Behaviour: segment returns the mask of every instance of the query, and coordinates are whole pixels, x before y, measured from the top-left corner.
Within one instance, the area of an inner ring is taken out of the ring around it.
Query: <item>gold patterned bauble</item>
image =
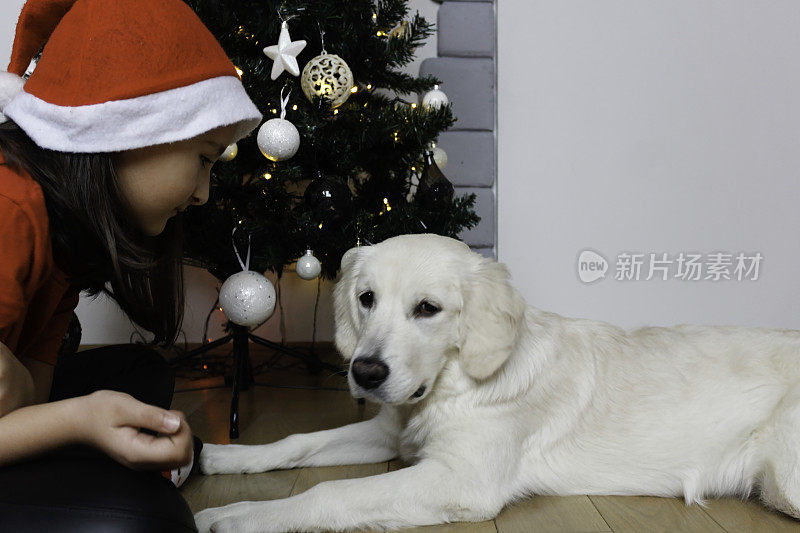
[[[313,58],[305,65],[301,77],[301,86],[304,93],[310,102],[316,97],[323,98],[330,102],[333,109],[343,104],[349,98],[353,84],[353,74],[346,62],[336,54],[329,54],[323,50],[322,54]]]

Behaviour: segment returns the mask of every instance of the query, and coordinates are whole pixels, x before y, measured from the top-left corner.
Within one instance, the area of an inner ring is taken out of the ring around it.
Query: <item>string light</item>
[[[358,87],[357,86],[353,86],[351,89],[351,93],[356,93],[358,91]]]
[[[380,37],[380,36],[384,36],[386,35],[382,30],[381,32],[380,30],[376,32],[376,35]]]
[[[243,74],[243,70],[237,66],[236,65],[235,69],[240,79],[241,79]]]
[[[412,109],[414,109],[418,106],[417,105],[416,103],[412,103],[411,105]]]
[[[271,173],[267,172],[265,172],[262,177],[267,180],[271,179],[272,177]]]
[[[277,114],[277,110],[275,109],[271,109],[271,111],[273,114]]]
[[[335,115],[338,114],[338,109],[334,110],[333,114]]]
[[[373,13],[372,16],[373,21],[376,21],[377,19],[377,13]]]
[[[297,106],[298,107],[295,103],[292,108],[293,110],[297,110]]]
[[[318,227],[320,230],[323,228],[323,224],[321,222]]]
[[[373,89],[372,88],[372,85],[371,84],[367,84],[366,88],[369,90]]]

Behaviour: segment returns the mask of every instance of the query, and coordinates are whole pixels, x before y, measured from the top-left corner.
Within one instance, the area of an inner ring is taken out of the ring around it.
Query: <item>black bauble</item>
[[[323,223],[334,224],[347,215],[352,206],[352,194],[349,187],[339,179],[319,172],[317,177],[308,185],[304,194],[304,200],[311,210],[315,219]]]
[[[415,198],[421,205],[427,209],[433,209],[440,208],[448,204],[452,201],[454,194],[454,186],[444,175],[433,159],[432,152],[426,152],[425,157],[425,166],[421,175]]]

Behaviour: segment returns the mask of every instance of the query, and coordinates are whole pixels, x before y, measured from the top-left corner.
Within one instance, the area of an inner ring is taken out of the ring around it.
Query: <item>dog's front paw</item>
[[[242,473],[240,462],[235,445],[223,445],[211,444],[205,443],[200,455],[199,462],[201,470],[205,475]]]
[[[207,475],[216,474],[228,474],[259,473],[269,470],[265,457],[265,451],[263,446],[234,445],[225,445],[205,444],[201,452],[199,461],[202,472]]]
[[[201,511],[194,515],[195,521],[198,529],[198,533],[241,533],[254,532],[257,530],[253,526],[252,521],[249,517],[247,507],[250,502],[243,502],[222,507],[211,508]]]

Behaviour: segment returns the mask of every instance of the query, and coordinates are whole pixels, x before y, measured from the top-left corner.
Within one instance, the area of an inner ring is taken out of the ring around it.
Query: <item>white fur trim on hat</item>
[[[182,87],[135,98],[75,107],[60,106],[46,102],[24,91],[18,94],[2,111],[14,121],[41,147],[57,151],[87,153],[120,151],[186,140],[218,127],[239,123],[235,140],[239,140],[257,127],[263,117],[248,96],[239,79],[233,76],[222,76]]]
[[[0,71],[0,123],[6,122],[7,119],[3,112],[11,100],[17,96],[22,92],[25,81],[22,77],[10,72]]]

